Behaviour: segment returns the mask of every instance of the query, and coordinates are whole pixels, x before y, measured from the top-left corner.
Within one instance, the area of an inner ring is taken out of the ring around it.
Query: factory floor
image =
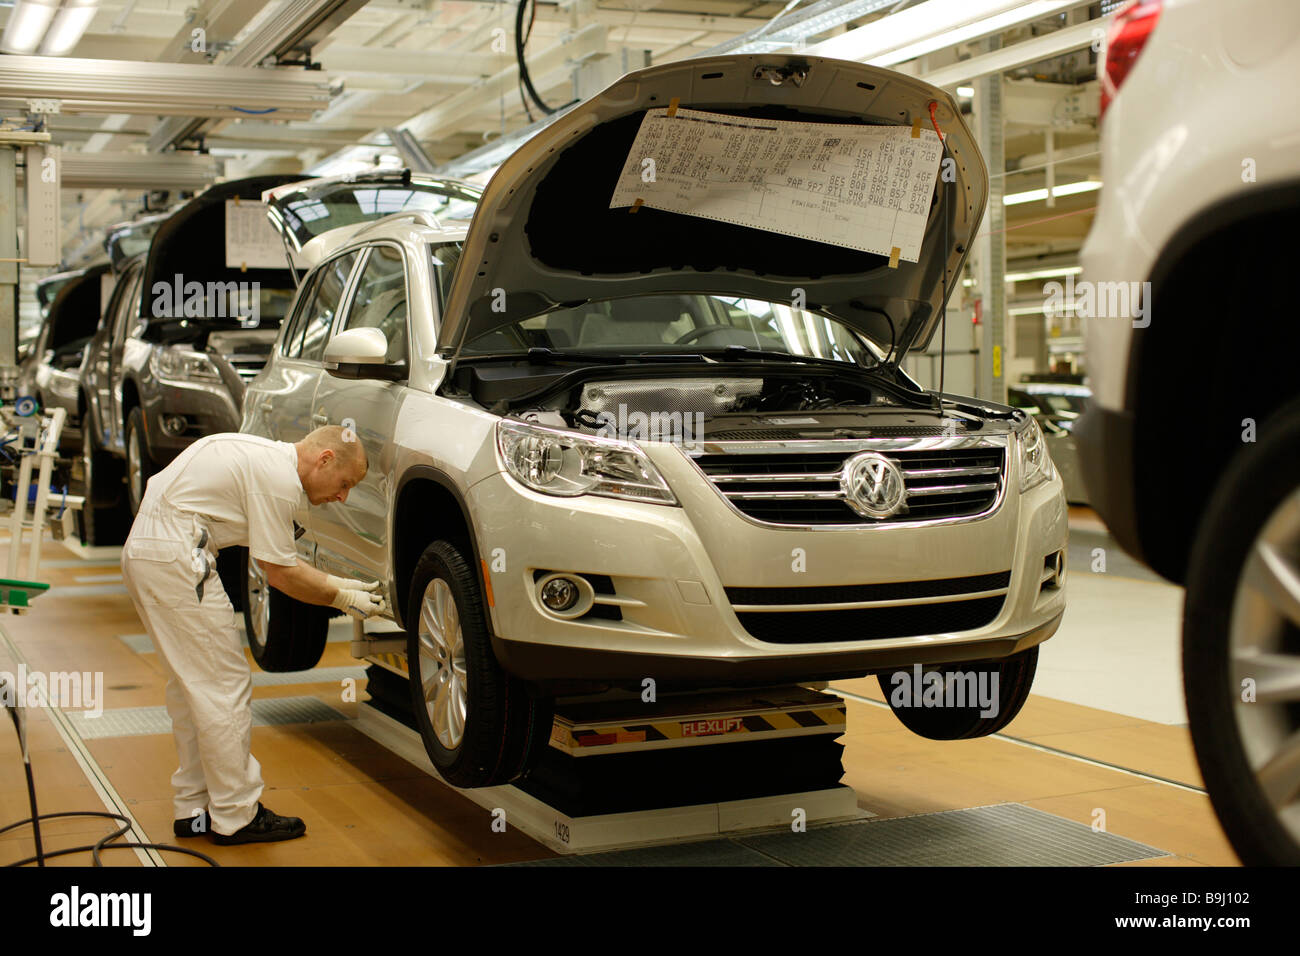
[[[1043,645],[1033,695],[1019,716],[997,736],[968,741],[934,742],[908,732],[885,706],[875,677],[836,682],[830,687],[847,702],[843,780],[869,818],[859,829],[868,844],[894,820],[952,835],[946,843],[905,838],[888,862],[1006,863],[1005,848],[1038,838],[1047,863],[1058,840],[1061,861],[1089,860],[1103,865],[1220,866],[1238,863],[1203,793],[1181,699],[1178,646],[1181,593],[1125,557],[1090,510],[1071,508],[1069,606],[1058,634]],[[317,669],[293,675],[265,675],[254,665],[253,751],[263,767],[266,806],[307,821],[307,837],[279,844],[219,847],[204,839],[174,839],[169,779],[177,759],[164,711],[164,672],[122,585],[116,551],[45,541],[40,578],[52,585],[27,614],[0,617],[0,671],[102,673],[102,700],[80,702],[103,712],[101,719],[74,708],[33,707],[24,711],[39,812],[111,810],[131,817],[141,838],[202,851],[224,865],[478,865],[553,860],[557,855],[515,828],[493,829],[491,813],[356,730],[359,701],[366,701],[362,662],[350,657],[348,621],[337,621]],[[6,713],[0,735],[0,827],[30,815],[18,739]],[[105,819],[76,817],[47,821],[41,828],[45,852],[92,843],[118,826]],[[102,855],[106,866],[206,865],[200,860],[177,853],[119,849]],[[0,833],[0,866],[33,855],[32,830],[28,825]],[[1110,856],[1072,852],[1099,831],[1116,838]],[[90,865],[90,851],[50,859],[49,865]],[[1008,824],[997,808],[1021,814]]]

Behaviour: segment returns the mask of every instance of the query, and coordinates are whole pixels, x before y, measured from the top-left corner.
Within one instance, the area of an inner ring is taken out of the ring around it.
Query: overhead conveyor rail
[[[27,56],[0,56],[0,88],[7,99],[33,99],[58,100],[60,112],[119,113],[236,118],[253,112],[275,110],[277,119],[306,120],[330,103],[330,77],[317,71],[272,71],[249,67]]]

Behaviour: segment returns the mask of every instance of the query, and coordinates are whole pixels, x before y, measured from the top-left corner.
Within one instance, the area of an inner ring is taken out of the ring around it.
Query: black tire
[[[82,477],[80,488],[84,501],[83,508],[76,514],[82,543],[89,546],[102,546],[123,544],[130,529],[133,518],[125,501],[126,497],[121,460],[98,447],[92,428],[84,427],[82,443]],[[82,420],[88,426],[92,418],[87,413]]]
[[[240,548],[243,586],[242,609],[250,650],[254,659],[262,670],[270,672],[290,672],[308,670],[316,666],[324,651],[332,609],[300,602],[267,585],[260,569],[256,569],[247,548]],[[266,611],[265,629],[255,620],[263,607]]]
[[[150,455],[142,410],[138,406],[131,409],[126,422],[124,441],[127,462],[126,475],[127,497],[131,515],[134,516],[138,511],[149,479],[155,471]],[[139,468],[134,473],[131,466],[134,454],[138,454]],[[138,448],[133,448],[133,443],[138,443]]]
[[[522,776],[549,743],[554,702],[501,668],[492,650],[489,626],[478,577],[455,545],[438,540],[427,547],[414,570],[407,610],[407,654],[412,709],[429,757],[444,780],[459,788],[475,788],[503,784]],[[454,606],[463,644],[465,707],[462,737],[449,747],[439,740],[423,691],[422,668],[433,661],[428,652],[422,657],[420,631],[425,595],[437,579],[444,582]]]
[[[944,675],[946,687],[948,674],[975,674],[976,686],[992,689],[991,675],[997,674],[997,711],[985,718],[978,703],[964,706],[906,706],[907,698],[903,692],[915,683],[913,667],[879,674],[881,689],[893,713],[908,729],[922,737],[937,740],[971,739],[990,735],[1007,726],[1018,714],[1029,696],[1036,670],[1039,648],[1035,646],[1005,659],[921,666],[922,676],[932,671]],[[896,674],[906,675],[906,682],[894,679]],[[917,688],[916,693],[921,694],[924,688]]]
[[[1247,707],[1265,708],[1292,734],[1300,731],[1300,701],[1241,703],[1242,690],[1232,674],[1231,626],[1239,594],[1253,594],[1240,587],[1247,561],[1260,533],[1284,500],[1300,490],[1300,403],[1294,403],[1259,426],[1259,444],[1247,445],[1234,457],[1212,496],[1190,553],[1183,622],[1183,674],[1190,729],[1199,767],[1215,812],[1236,853],[1245,865],[1300,865],[1300,843],[1267,798],[1249,761],[1241,721]],[[1277,632],[1276,654],[1292,656],[1300,663],[1300,628],[1294,618]],[[1265,626],[1256,614],[1242,615],[1256,627]],[[1300,563],[1299,554],[1290,554],[1292,562]],[[1293,800],[1289,813],[1300,813]]]

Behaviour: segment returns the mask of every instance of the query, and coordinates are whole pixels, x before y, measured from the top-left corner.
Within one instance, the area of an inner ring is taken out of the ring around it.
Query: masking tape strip
[[[896,269],[898,268],[901,251],[900,247],[891,247],[891,250],[888,266],[892,269]]]
[[[918,117],[913,120],[911,134],[911,138],[920,138],[920,133],[922,122],[922,118]]]
[[[629,214],[636,213],[639,209],[644,203],[644,200],[641,198],[637,198],[629,209]]]
[[[666,115],[667,118],[674,118],[678,109],[680,100],[677,96],[670,99],[670,101]]]

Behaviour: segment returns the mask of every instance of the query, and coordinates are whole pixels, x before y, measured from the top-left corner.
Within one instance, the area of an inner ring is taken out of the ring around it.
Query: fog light
[[[562,613],[571,609],[575,606],[579,598],[579,590],[576,584],[570,579],[562,577],[555,577],[545,582],[541,588],[540,595],[542,601],[548,609],[558,613]]]
[[[182,415],[163,415],[161,419],[161,425],[164,432],[171,436],[178,436],[182,434],[188,426],[187,419]]]

